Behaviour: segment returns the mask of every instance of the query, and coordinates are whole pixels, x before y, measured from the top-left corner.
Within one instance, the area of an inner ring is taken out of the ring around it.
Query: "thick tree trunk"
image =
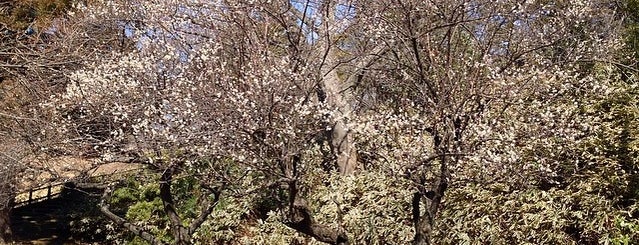
[[[286,225],[304,234],[311,236],[319,241],[331,244],[340,245],[348,244],[348,238],[345,232],[334,229],[316,222],[313,218],[306,202],[306,201],[300,198],[295,198],[295,201],[291,210],[289,221]]]
[[[415,236],[413,241],[413,245],[431,245],[431,239],[434,222],[433,214],[430,213],[428,208],[426,209],[425,214],[420,216],[420,206],[422,194],[416,192],[413,198],[412,205],[413,213],[413,217],[415,232]]]
[[[357,153],[355,144],[351,134],[345,126],[346,122],[343,120],[338,119],[335,123],[332,130],[331,135],[331,145],[333,150],[336,155],[337,160],[337,164],[340,174],[344,175],[351,174],[354,172],[357,166]]]
[[[11,209],[8,207],[3,207],[1,208],[0,209],[0,244],[2,244],[9,243],[12,239],[12,234],[10,218],[10,213]]]
[[[432,244],[431,240],[433,225],[431,222],[427,222],[424,220],[419,222],[418,226],[415,228],[419,229],[419,233],[417,233],[414,239],[413,244],[414,245],[428,245]]]
[[[334,14],[331,13],[326,16],[320,45],[320,50],[323,50],[324,54],[320,71],[322,75],[321,87],[326,98],[325,102],[335,110],[330,142],[334,153],[337,159],[337,165],[341,174],[349,174],[353,173],[357,166],[357,151],[350,132],[347,127],[348,119],[352,111],[353,96],[349,89],[350,85],[347,73],[345,78],[341,78],[338,70],[340,62],[339,54],[334,39],[337,35],[338,26]],[[328,14],[336,7],[330,2],[326,2],[324,7]]]
[[[371,66],[381,55],[387,51],[385,47],[379,46],[370,51],[370,55],[362,57],[354,66],[350,73],[340,76],[337,66],[340,62],[336,48],[331,46],[330,39],[327,40],[326,55],[322,69],[322,74],[326,74],[323,78],[322,83],[322,87],[327,103],[332,107],[336,109],[331,133],[331,146],[337,158],[337,164],[341,174],[351,174],[357,169],[358,158],[357,149],[352,134],[348,128],[348,118],[352,116],[353,111],[352,104],[355,100],[352,90],[363,73],[365,69]]]
[[[326,68],[321,71],[327,75],[324,77],[322,87],[328,104],[336,109],[331,133],[331,145],[337,159],[337,165],[341,174],[352,174],[356,168],[357,162],[357,153],[354,141],[347,127],[347,117],[351,115],[352,110],[349,101],[353,101],[349,92],[344,92],[344,86],[347,81],[341,81],[337,73],[337,70],[333,68]],[[326,59],[326,64],[334,64],[337,60],[335,52],[329,50]]]
[[[302,58],[300,59],[313,59],[306,62],[320,64],[318,68],[320,80],[318,84],[321,91],[318,95],[318,99],[328,104],[335,112],[331,123],[330,144],[337,161],[339,172],[344,175],[351,174],[356,170],[358,161],[357,150],[354,138],[348,128],[349,118],[353,110],[354,97],[352,91],[355,85],[366,69],[376,62],[387,49],[384,45],[378,45],[366,55],[346,61],[339,56],[343,56],[339,50],[340,43],[337,41],[343,30],[343,23],[339,23],[337,16],[338,3],[331,1],[323,1],[316,5],[318,11],[326,14],[322,20],[322,27],[316,30],[318,36],[317,45],[312,46],[317,49],[309,53],[321,55]],[[298,20],[312,27],[312,18],[308,18],[306,8],[303,12],[289,2],[287,8],[294,14],[284,21],[290,26],[299,27]],[[299,45],[302,35],[300,31],[296,42],[292,42],[293,47]],[[348,65],[348,71],[340,69]],[[292,28],[296,31],[300,28]],[[306,7],[310,6],[308,1]]]
[[[12,208],[14,204],[14,199],[13,190],[8,182],[5,182],[0,189],[0,192],[5,192],[0,194],[0,244],[10,243],[12,240],[11,216],[10,216]]]
[[[289,196],[288,205],[289,210],[288,219],[284,224],[297,231],[310,236],[318,240],[319,241],[331,244],[348,244],[348,238],[345,232],[340,229],[334,229],[328,226],[317,223],[313,218],[311,211],[306,201],[298,195],[299,191],[297,184],[297,180],[293,180],[297,175],[296,170],[301,163],[301,159],[298,157],[294,157],[289,161],[290,165],[285,173],[290,181],[288,181],[288,192]]]

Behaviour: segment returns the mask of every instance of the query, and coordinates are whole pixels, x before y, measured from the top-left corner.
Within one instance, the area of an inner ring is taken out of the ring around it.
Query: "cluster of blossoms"
[[[407,238],[410,231],[406,209],[400,211],[398,206],[408,206],[411,193],[451,179],[452,186],[464,186],[470,183],[504,184],[516,188],[546,184],[557,185],[566,171],[576,173],[600,160],[580,150],[594,148],[599,139],[593,132],[606,129],[608,118],[596,115],[597,103],[607,96],[625,92],[609,65],[596,65],[591,73],[582,62],[594,63],[620,41],[614,36],[603,38],[606,19],[591,18],[598,6],[582,1],[562,4],[498,1],[494,4],[462,3],[448,5],[415,1],[403,6],[363,5],[334,19],[317,10],[298,25],[298,6],[262,4],[255,1],[227,3],[204,1],[133,2],[127,13],[145,21],[119,23],[135,44],[135,51],[114,54],[73,74],[64,94],[53,96],[47,105],[58,115],[61,133],[74,134],[73,138],[108,151],[135,142],[135,151],[152,162],[171,156],[186,163],[186,171],[194,170],[203,176],[218,170],[222,179],[246,178],[236,183],[237,189],[254,189],[267,186],[291,187],[294,180],[304,184],[299,190],[321,205],[317,219],[336,229],[341,225],[350,226],[352,237],[365,240],[381,236],[357,229],[367,212],[374,213],[369,225],[379,228],[397,221],[403,225],[395,231],[379,229],[387,237]],[[328,152],[330,130],[347,132],[343,138],[359,161],[361,176],[344,177],[322,173],[325,164],[334,160],[339,144]],[[274,208],[261,228],[274,230],[273,221],[284,221],[285,208]],[[92,11],[116,16],[122,4],[109,3]],[[279,12],[287,7],[295,25],[289,25]],[[368,104],[358,108],[357,97]],[[213,162],[203,167],[197,163],[205,160]],[[310,7],[324,7],[321,2],[315,2]],[[287,184],[271,185],[283,178]],[[219,171],[222,164],[231,171]]]

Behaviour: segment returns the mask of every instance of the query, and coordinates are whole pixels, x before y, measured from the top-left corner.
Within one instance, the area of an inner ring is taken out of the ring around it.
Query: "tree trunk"
[[[2,244],[9,243],[12,239],[12,234],[10,218],[10,213],[11,209],[8,207],[3,207],[1,208],[0,209],[0,244]]]
[[[0,244],[3,244],[11,242],[13,238],[13,235],[11,225],[11,218],[10,214],[14,204],[14,199],[15,195],[13,194],[13,190],[8,182],[5,182],[0,189],[0,192],[5,192],[4,194],[0,194]]]
[[[433,214],[430,213],[428,207],[426,210],[424,215],[420,217],[420,206],[422,194],[420,193],[415,193],[413,197],[412,205],[413,213],[413,217],[415,232],[415,236],[413,241],[413,245],[431,245],[431,239],[434,222]]]
[[[413,245],[428,245],[432,244],[431,242],[431,238],[432,234],[433,224],[424,220],[421,220],[416,228],[420,230],[419,231],[416,235],[413,242]]]
[[[357,150],[353,137],[347,126],[349,118],[353,112],[352,104],[355,100],[351,90],[356,84],[358,79],[366,68],[370,67],[387,50],[384,46],[378,46],[371,51],[369,55],[363,57],[357,62],[353,64],[355,68],[348,74],[343,74],[344,78],[340,78],[340,76],[337,64],[342,63],[339,59],[336,47],[331,47],[330,38],[327,37],[325,64],[322,68],[322,74],[327,74],[323,77],[322,84],[322,89],[326,98],[326,102],[332,107],[336,109],[331,133],[331,146],[337,158],[337,164],[341,174],[351,174],[356,170],[358,161]]]
[[[435,219],[448,186],[451,176],[449,166],[456,158],[450,157],[455,154],[450,152],[448,145],[451,145],[452,134],[449,133],[441,135],[434,131],[433,133],[435,151],[439,153],[429,160],[438,159],[440,164],[439,173],[437,177],[437,182],[432,186],[430,190],[426,191],[423,182],[426,178],[422,176],[421,190],[414,194],[412,202],[414,227],[415,227],[415,236],[413,241],[413,245],[428,245],[432,244],[432,233],[435,227]],[[425,202],[425,212],[421,216],[420,205],[423,199]]]
[[[332,107],[335,111],[333,118],[330,143],[337,160],[337,165],[341,174],[352,174],[356,168],[357,160],[357,153],[353,139],[347,127],[348,122],[346,118],[350,116],[352,109],[351,104],[353,97],[349,90],[348,78],[343,80],[338,73],[338,69],[340,62],[339,56],[334,38],[337,36],[337,26],[334,14],[328,14],[324,20],[322,37],[320,40],[320,48],[324,53],[320,71],[322,75],[321,87],[326,98],[326,103]],[[330,2],[326,2],[324,7],[326,12],[334,11],[335,6]]]
[[[174,238],[174,244],[191,244],[192,234],[205,222],[207,218],[213,211],[219,200],[221,192],[220,188],[211,188],[212,192],[215,196],[214,200],[207,204],[202,203],[204,207],[200,215],[192,221],[189,227],[182,226],[182,221],[175,209],[170,186],[174,169],[169,167],[162,175],[160,182],[160,197],[163,201],[164,209],[171,223],[171,231]],[[109,209],[107,201],[112,191],[110,187],[107,187],[98,206],[103,214],[108,218],[152,244],[157,245],[163,245],[164,243],[154,235],[146,231],[141,227],[129,222],[113,213]]]
[[[337,165],[341,174],[351,174],[355,170],[357,163],[357,154],[354,142],[350,133],[346,126],[347,122],[346,117],[350,116],[352,110],[349,103],[352,99],[349,92],[344,92],[344,85],[346,82],[340,80],[336,69],[330,66],[338,61],[335,53],[329,48],[325,63],[329,64],[322,69],[322,73],[326,75],[323,80],[322,87],[328,104],[336,109],[331,133],[331,146],[337,158]]]
[[[296,197],[290,214],[289,222],[284,223],[299,232],[311,236],[319,241],[331,244],[340,245],[348,244],[348,238],[345,232],[333,229],[327,226],[317,223],[313,218],[305,200]]]
[[[170,168],[165,170],[160,180],[160,197],[163,202],[165,212],[168,217],[171,224],[171,231],[175,240],[174,244],[183,245],[190,244],[191,240],[191,236],[187,228],[183,226],[182,221],[177,212],[175,208],[170,187],[174,170],[174,168]]]

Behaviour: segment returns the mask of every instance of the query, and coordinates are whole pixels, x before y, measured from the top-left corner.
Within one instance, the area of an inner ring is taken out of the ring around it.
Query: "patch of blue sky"
[[[350,20],[355,18],[356,16],[356,7],[352,4],[339,4],[339,2],[336,6],[335,14],[335,18],[338,20]]]
[[[178,53],[179,60],[184,63],[189,61],[189,56],[190,56],[188,51],[184,50],[181,50],[181,49],[177,51]]]
[[[131,38],[135,34],[135,30],[133,26],[129,23],[126,23],[124,27],[124,34],[127,38]]]
[[[290,3],[302,16],[296,20],[297,26],[301,27],[304,37],[305,35],[306,42],[310,43],[314,43],[320,36],[314,31],[321,23],[316,16],[318,13],[318,6],[309,0],[303,1],[299,1],[291,0]],[[310,24],[314,25],[311,27],[308,25]]]
[[[302,14],[305,19],[306,20],[298,19],[296,24],[301,27],[306,40],[309,43],[315,43],[320,37],[318,33],[314,30],[321,28],[322,22],[322,18],[318,18],[321,14],[318,8],[320,7],[321,3],[308,0],[302,1],[291,0],[290,2],[293,7]],[[344,30],[347,26],[348,20],[354,19],[356,15],[356,8],[354,4],[338,3],[334,6],[334,17],[336,21],[341,22],[344,26],[339,27],[338,31]],[[308,26],[312,24],[312,27]]]

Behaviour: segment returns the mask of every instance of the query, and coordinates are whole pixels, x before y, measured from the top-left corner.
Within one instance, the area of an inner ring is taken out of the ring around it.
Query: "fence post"
[[[51,199],[51,191],[52,187],[51,184],[49,184],[47,190],[47,200]]]
[[[31,187],[29,190],[29,197],[27,203],[30,204],[31,204],[32,200],[33,189]]]

